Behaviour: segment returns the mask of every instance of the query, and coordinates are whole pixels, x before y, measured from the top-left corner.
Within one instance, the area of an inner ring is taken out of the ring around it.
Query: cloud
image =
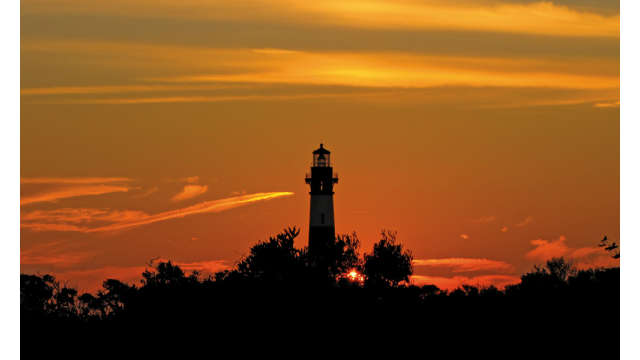
[[[599,108],[619,108],[620,106],[620,102],[618,99],[617,101],[605,102],[596,103],[595,102],[594,107]]]
[[[67,232],[87,232],[89,229],[86,227],[68,224],[43,223],[21,223],[21,229],[27,229],[38,232],[50,231]]]
[[[20,180],[21,184],[96,184],[115,183],[130,182],[134,180],[129,178],[123,177],[69,177],[65,178],[47,177],[37,177],[35,178],[21,178]]]
[[[232,268],[232,265],[228,261],[224,260],[211,260],[209,261],[183,262],[176,262],[175,264],[177,265],[186,272],[197,271],[204,274],[212,274]]]
[[[392,52],[382,53],[361,52],[357,53],[341,52],[299,52],[289,55],[259,57],[245,50],[235,50],[230,54],[224,54],[246,65],[245,69],[232,73],[216,73],[154,79],[160,81],[182,83],[212,83],[216,82],[229,83],[338,85],[374,88],[420,88],[450,86],[491,87],[533,87],[589,89],[607,89],[619,87],[619,76],[615,74],[607,74],[614,64],[608,62],[599,64],[597,69],[588,69],[576,61],[574,69],[566,69],[567,59],[563,63],[551,61],[544,62],[536,59],[513,58],[440,56]]]
[[[502,261],[492,260],[484,258],[441,258],[437,259],[417,259],[412,262],[415,267],[440,268],[446,268],[454,273],[482,271],[512,271],[514,267],[510,264]]]
[[[461,234],[460,237],[461,238],[466,240],[469,239],[469,235],[465,234]]]
[[[561,235],[558,239],[554,240],[547,240],[541,239],[531,240],[531,244],[536,248],[526,253],[525,257],[532,260],[536,260],[545,261],[551,258],[556,257],[560,257],[565,255],[569,252],[569,248],[566,244],[566,237]]]
[[[38,194],[21,197],[20,205],[27,205],[42,202],[54,202],[61,199],[84,196],[92,196],[118,192],[126,192],[130,190],[130,188],[126,186],[104,185],[86,185],[82,186],[72,186],[46,191]]]
[[[531,260],[542,262],[555,257],[564,257],[573,262],[576,267],[580,269],[598,267],[615,266],[619,266],[619,260],[610,258],[612,257],[602,249],[596,246],[590,247],[573,248],[567,245],[565,236],[561,236],[557,239],[553,240],[538,239],[530,241],[534,248],[525,254],[525,257]]]
[[[21,214],[21,221],[25,222],[38,221],[44,221],[58,223],[70,223],[75,224],[104,221],[105,222],[125,222],[135,220],[149,215],[141,211],[131,210],[88,209],[86,208],[61,208],[63,209],[45,210],[38,210]]]
[[[88,232],[97,232],[121,230],[176,218],[180,218],[191,215],[206,213],[215,213],[246,205],[260,201],[268,200],[280,197],[293,195],[293,192],[271,192],[269,193],[258,193],[203,202],[184,208],[164,212],[144,217],[135,221],[109,225],[89,230]]]
[[[20,265],[50,265],[60,267],[68,267],[82,262],[88,259],[93,254],[87,253],[73,253],[51,254],[47,255],[37,254],[34,251],[21,249],[20,260]]]
[[[176,202],[185,200],[193,198],[202,195],[208,191],[208,185],[197,185],[191,184],[189,185],[185,185],[182,191],[171,198],[172,201]]]
[[[23,96],[61,95],[77,95],[100,94],[127,93],[171,92],[176,91],[192,91],[215,90],[223,89],[229,87],[222,85],[170,85],[147,84],[143,85],[91,86],[61,86],[38,88],[25,88],[20,90],[20,94]]]
[[[215,213],[257,202],[293,195],[293,192],[269,192],[250,194],[203,202],[187,207],[154,214],[147,214],[141,211],[131,210],[78,209],[62,209],[47,211],[36,211],[22,214],[21,221],[21,227],[37,231],[70,231],[90,233],[124,230],[149,224],[204,213]],[[111,222],[111,224],[100,226],[80,226],[75,224],[95,223],[93,222]]]
[[[499,230],[504,233],[508,231],[510,229],[506,226],[504,226]]]
[[[602,7],[580,7],[576,9],[544,1],[517,3],[506,1],[493,1],[482,3],[453,2],[444,0],[428,1],[397,0],[393,1],[377,0],[327,0],[318,2],[303,0],[258,0],[250,2],[252,11],[247,11],[245,2],[182,0],[179,6],[175,6],[175,2],[166,0],[115,0],[90,4],[80,0],[48,0],[50,1],[28,2],[22,8],[22,14],[69,14],[98,13],[114,16],[130,16],[135,13],[140,17],[163,18],[183,18],[266,23],[292,23],[310,26],[326,26],[374,29],[416,29],[495,32],[561,36],[600,37],[619,37],[620,14],[604,14],[592,11]]]
[[[92,42],[71,40],[52,42],[39,42],[34,40],[23,43],[22,50],[28,52],[75,53],[82,50],[104,58],[124,52],[141,53],[160,68],[174,69],[189,68],[193,75],[183,76],[146,77],[139,80],[164,84],[168,86],[199,85],[249,86],[253,89],[261,84],[316,85],[362,87],[375,89],[396,88],[422,88],[450,86],[576,89],[589,89],[598,90],[619,88],[618,60],[602,58],[586,60],[577,58],[548,59],[550,58],[440,55],[395,51],[293,51],[284,48],[280,53],[271,54],[258,52],[253,49],[193,47],[140,44],[133,42]],[[85,99],[88,103],[99,100],[108,103],[132,103],[257,100],[264,99],[287,99],[329,96],[345,96],[344,92],[332,92],[321,94],[301,94],[297,92],[278,94],[260,92],[252,94],[176,95],[176,91],[169,96],[153,96],[89,99]],[[85,98],[75,98],[80,102]],[[603,99],[602,93],[597,99]]]
[[[113,104],[124,105],[164,103],[200,103],[223,102],[248,101],[281,101],[328,98],[343,98],[347,96],[367,96],[380,94],[376,92],[367,92],[353,93],[336,92],[332,93],[293,94],[289,95],[231,95],[209,96],[179,96],[157,97],[97,98],[67,99],[44,100],[31,102],[29,103],[46,104]]]
[[[192,177],[187,177],[181,180],[190,184],[194,184],[198,182],[199,182],[200,179],[199,176],[190,176]]]
[[[523,227],[533,222],[534,220],[535,219],[531,216],[527,216],[524,220],[516,224],[515,226],[519,227]]]
[[[151,260],[148,264],[153,267],[157,266],[159,263],[171,261],[175,265],[179,266],[186,274],[193,271],[197,271],[203,274],[212,274],[232,268],[233,266],[229,261],[225,260],[208,260],[187,262],[170,260],[162,257],[158,257]]]
[[[450,277],[446,277],[422,275],[413,275],[409,278],[411,283],[418,286],[433,284],[444,290],[453,290],[465,284],[474,286],[483,287],[493,285],[500,289],[504,288],[506,285],[515,284],[520,282],[520,278],[512,275],[494,274],[489,274],[472,277],[458,276]]]
[[[78,244],[64,240],[56,240],[52,241],[42,240],[37,242],[22,243],[20,249],[20,262],[21,268],[26,267],[30,269],[35,268],[39,269],[46,268],[66,269],[91,260],[95,253],[86,250],[69,248],[69,246],[74,246]]]
[[[159,190],[159,187],[155,186],[156,187],[152,187],[141,193],[134,196],[134,198],[143,198],[147,197],[156,192]]]
[[[54,202],[61,199],[83,196],[99,195],[117,192],[128,192],[131,188],[127,185],[121,183],[133,182],[133,179],[122,177],[34,177],[32,178],[21,178],[20,181],[22,185],[54,185],[54,187],[36,194],[21,196],[20,204],[25,205],[42,202]]]

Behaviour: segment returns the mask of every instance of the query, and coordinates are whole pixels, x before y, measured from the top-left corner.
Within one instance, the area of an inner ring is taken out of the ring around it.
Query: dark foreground
[[[600,279],[555,289],[527,288],[524,283],[503,291],[469,287],[448,294],[429,287],[363,288],[359,286],[316,289],[305,287],[254,286],[237,288],[214,282],[197,286],[175,284],[164,287],[138,289],[134,295],[116,300],[110,314],[88,314],[84,316],[63,316],[62,312],[54,313],[36,312],[21,308],[21,350],[25,359],[56,349],[64,353],[64,358],[82,358],[94,354],[126,358],[141,351],[149,357],[169,358],[168,350],[198,352],[207,357],[224,349],[233,351],[237,356],[248,352],[291,353],[302,356],[349,347],[362,355],[366,352],[391,352],[397,355],[410,349],[423,357],[434,357],[443,351],[450,358],[482,357],[515,358],[542,357],[548,359],[574,358],[578,357],[612,359],[619,358],[619,268],[600,271]],[[118,310],[118,300],[127,304]]]
[[[249,254],[233,268],[204,279],[197,272],[187,276],[178,266],[163,262],[144,272],[141,286],[133,286],[114,279],[105,280],[101,291],[96,294],[78,294],[75,289],[63,287],[51,276],[21,275],[21,350],[23,358],[161,358],[246,358],[255,353],[262,358],[283,357],[310,358],[328,356],[332,358],[403,357],[458,359],[468,358],[610,359],[619,359],[620,267],[578,271],[562,258],[553,259],[521,277],[521,282],[502,289],[464,286],[453,291],[443,291],[434,286],[404,286],[412,272],[412,256],[396,241],[393,233],[383,233],[381,241],[375,244],[372,253],[359,257],[357,236],[339,236],[320,253],[310,254],[307,249],[295,249],[293,241],[300,231],[292,228],[252,247]],[[617,250],[604,237],[600,244],[606,251]],[[349,278],[346,274],[359,272],[362,276]]]

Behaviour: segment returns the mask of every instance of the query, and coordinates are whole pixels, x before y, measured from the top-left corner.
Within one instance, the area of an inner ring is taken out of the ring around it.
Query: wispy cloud
[[[34,178],[21,178],[20,180],[21,184],[96,184],[117,183],[130,182],[134,180],[129,178],[123,177],[63,177],[36,177]]]
[[[53,266],[57,268],[67,268],[87,260],[93,254],[89,252],[85,251],[69,250],[65,241],[59,240],[55,241],[37,242],[26,247],[21,245],[20,254],[20,264],[28,266],[40,266],[44,265],[49,266]]]
[[[569,248],[566,244],[566,237],[562,235],[558,239],[552,240],[547,240],[541,239],[531,240],[530,242],[534,247],[534,249],[527,252],[525,256],[530,259],[535,260],[541,260],[543,261],[554,257],[558,257],[566,255],[569,251]]]
[[[134,198],[143,198],[147,197],[156,192],[159,190],[159,187],[155,186],[150,188],[149,188],[144,191],[141,193],[135,195]]]
[[[210,213],[215,213],[261,201],[287,196],[293,195],[293,192],[272,192],[268,193],[258,193],[241,196],[203,202],[184,208],[164,212],[147,216],[135,221],[115,224],[91,229],[86,232],[99,232],[121,230],[136,227],[153,223],[197,214]]]
[[[618,60],[614,58],[585,59],[576,57],[519,57],[440,55],[401,51],[346,51],[233,48],[219,48],[188,46],[175,46],[129,42],[79,41],[75,40],[55,41],[27,40],[20,49],[26,53],[76,54],[81,51],[102,59],[120,59],[114,54],[135,53],[163,71],[139,73],[138,84],[108,87],[108,92],[100,92],[101,85],[82,87],[55,89],[24,89],[24,102],[31,104],[95,104],[132,105],[138,104],[291,101],[334,99],[354,101],[417,102],[441,102],[444,92],[452,87],[474,89],[483,94],[465,102],[465,106],[477,106],[485,108],[544,106],[560,106],[580,104],[603,104],[617,101],[619,82]],[[152,87],[157,86],[167,93],[128,91],[126,86]],[[518,96],[517,92],[533,89],[544,90],[532,95]],[[227,91],[209,91],[206,87],[227,87]],[[444,89],[436,94],[420,92],[430,89]],[[449,99],[459,105],[460,92]],[[202,92],[184,92],[190,87]],[[163,73],[167,76],[151,76],[150,73]],[[118,62],[114,62],[108,66],[123,66]],[[490,95],[501,90],[501,94]]]
[[[179,261],[172,261],[172,263],[180,267],[183,271],[188,272],[197,271],[203,274],[211,274],[232,268],[233,265],[227,260],[206,260],[202,261],[183,262]],[[166,262],[170,260],[162,258],[158,258],[153,260],[151,264],[155,266],[159,262]]]
[[[450,270],[454,273],[482,271],[509,271],[513,270],[513,266],[510,264],[502,261],[492,260],[484,258],[440,258],[436,259],[417,259],[412,262],[415,267],[440,268],[445,268]]]
[[[21,265],[51,265],[59,267],[66,267],[77,264],[87,259],[92,254],[86,253],[68,253],[62,254],[40,255],[33,254],[28,251],[21,251],[20,261]]]
[[[209,187],[206,185],[200,185],[190,184],[184,186],[182,191],[172,197],[171,200],[175,202],[181,201],[197,197],[207,192]]]
[[[251,2],[252,11],[247,11],[246,2],[183,0],[178,7],[173,1],[157,0],[114,0],[89,4],[80,0],[27,1],[22,10],[24,14],[41,13],[99,13],[111,15],[135,15],[145,17],[166,17],[210,19],[247,22],[282,22],[321,26],[332,26],[381,29],[420,29],[478,31],[567,36],[619,37],[619,14],[607,15],[558,5],[545,1],[525,3],[515,3],[507,1],[495,1],[476,3],[439,0],[433,1],[389,0],[327,0],[318,2],[302,0],[257,0]]]
[[[508,232],[509,228],[506,226],[504,226],[499,230],[504,233]]]
[[[180,180],[190,184],[194,184],[199,182],[200,178],[199,176],[189,176],[191,177],[187,177]]]
[[[258,202],[293,195],[293,192],[268,192],[266,193],[257,193],[203,202],[187,207],[154,214],[147,214],[141,211],[129,210],[78,209],[63,209],[48,211],[38,211],[22,214],[21,227],[37,231],[72,231],[90,233],[124,230],[158,222],[204,213],[215,213]],[[112,222],[111,224],[100,226],[76,225],[96,222]]]
[[[595,246],[591,247],[586,247],[574,248],[567,245],[567,240],[565,236],[560,236],[556,239],[549,240],[541,239],[536,239],[529,242],[535,247],[525,254],[526,259],[542,262],[555,257],[564,257],[569,260],[573,261],[575,266],[579,268],[586,268],[602,266],[615,266],[619,264],[619,260],[613,258],[601,248]]]
[[[31,178],[20,178],[21,184],[30,186],[39,185],[48,185],[47,189],[38,193],[21,196],[21,205],[25,205],[43,202],[54,202],[61,199],[83,196],[99,195],[118,192],[128,192],[131,188],[127,183],[132,182],[133,179],[122,177],[33,177]]]
[[[77,224],[95,222],[125,222],[139,219],[148,215],[142,211],[132,210],[89,209],[85,208],[63,208],[51,210],[37,210],[21,214],[21,221],[26,222],[41,222],[66,223]]]
[[[228,86],[222,85],[202,85],[148,84],[140,84],[136,85],[119,85],[115,86],[111,85],[89,86],[61,86],[53,87],[27,88],[21,89],[20,94],[24,96],[59,95],[77,95],[100,94],[131,93],[169,92],[184,91],[195,91],[216,90],[228,88]]]
[[[377,88],[422,88],[448,86],[494,87],[573,89],[618,89],[620,84],[617,59],[593,59],[586,61],[580,58],[554,58],[438,55],[395,51],[350,51],[291,51],[287,49],[269,53],[257,52],[253,49],[215,48],[153,45],[130,42],[95,42],[77,41],[39,42],[34,40],[23,43],[22,50],[28,52],[74,53],[81,50],[100,56],[108,56],[124,52],[136,52],[172,69],[190,68],[193,75],[180,76],[144,77],[146,84],[166,86],[246,86],[260,84],[319,85]],[[141,96],[138,101],[156,102],[167,101],[177,102],[210,101],[229,101],[245,99],[286,99],[295,96],[338,96],[338,93],[315,94],[279,94],[270,96],[263,93],[199,95],[175,95],[177,88],[171,96]],[[127,97],[119,99],[101,98],[104,102],[137,98]]]
[[[620,106],[620,101],[618,100],[619,101],[603,102],[596,103],[595,102],[594,107],[599,108],[619,108]]]
[[[26,205],[43,202],[54,202],[61,199],[85,196],[99,195],[118,192],[126,192],[130,190],[130,188],[126,186],[104,185],[84,185],[82,186],[74,186],[55,189],[32,195],[21,197],[20,204],[22,205]]]
[[[99,98],[49,99],[51,100],[42,100],[31,102],[41,104],[101,104],[124,105],[147,104],[172,103],[205,103],[226,102],[249,101],[281,101],[296,100],[315,99],[371,96],[380,95],[378,92],[365,92],[353,93],[335,92],[333,93],[317,93],[303,94],[275,95],[207,95],[152,97]]]
[[[269,58],[256,58],[254,54],[239,50],[232,56],[253,69],[248,71],[232,73],[206,74],[154,79],[160,81],[182,83],[234,83],[332,85],[355,86],[373,88],[419,88],[449,86],[492,87],[540,87],[562,89],[609,89],[619,87],[619,77],[615,74],[598,73],[595,69],[582,68],[581,63],[576,62],[576,67],[572,69],[566,68],[566,63],[526,59],[432,56],[402,53],[349,53],[327,52],[298,52],[289,55],[267,56]],[[599,69],[609,72],[613,63],[607,63],[607,68]]]

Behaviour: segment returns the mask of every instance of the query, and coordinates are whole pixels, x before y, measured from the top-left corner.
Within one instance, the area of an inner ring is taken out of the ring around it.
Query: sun
[[[346,274],[346,276],[350,281],[355,282],[363,282],[364,280],[364,276],[357,271],[358,270],[352,269]]]

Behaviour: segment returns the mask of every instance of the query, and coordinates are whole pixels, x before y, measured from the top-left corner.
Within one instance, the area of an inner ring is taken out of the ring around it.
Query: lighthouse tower
[[[313,163],[311,169],[311,173],[306,175],[305,182],[310,185],[310,211],[309,234],[309,254],[321,255],[329,242],[334,240],[335,234],[333,199],[333,184],[338,182],[337,175],[334,176],[330,160],[330,153],[321,143],[319,148],[313,152]]]

